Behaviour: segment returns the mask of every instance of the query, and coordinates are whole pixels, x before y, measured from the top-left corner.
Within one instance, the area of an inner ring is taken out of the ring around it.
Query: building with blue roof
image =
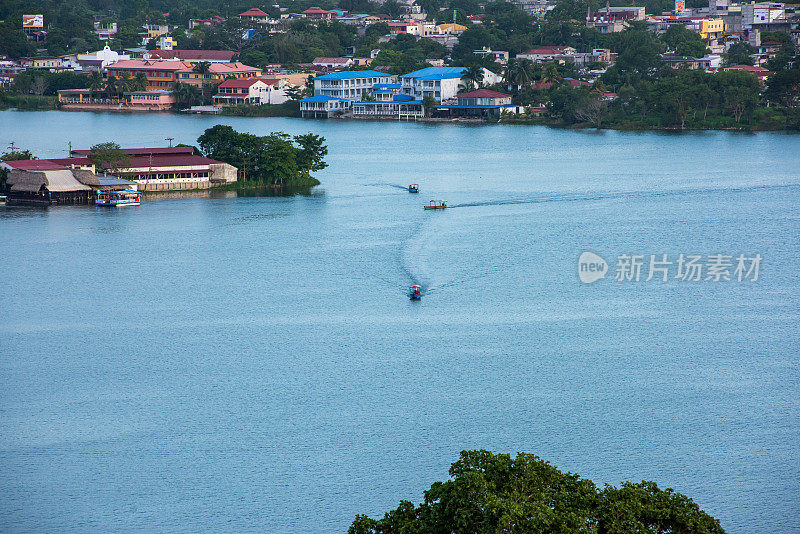
[[[400,94],[393,94],[390,99],[380,99],[354,102],[352,105],[352,112],[354,117],[376,117],[405,119],[425,117],[424,104],[419,100],[414,100],[411,96]]]
[[[344,99],[352,101],[361,100],[365,92],[369,92],[375,85],[382,84],[391,84],[393,80],[391,75],[373,70],[366,70],[364,71],[347,71],[335,72],[316,77],[314,81],[314,91],[315,95],[322,95]]]
[[[421,100],[427,96],[433,97],[436,101],[441,102],[453,99],[458,92],[462,77],[467,67],[428,67],[401,76],[402,93]],[[490,85],[501,81],[501,77],[484,68],[484,85]]]
[[[332,115],[339,113],[343,113],[351,108],[351,101],[345,99],[324,95],[314,95],[314,96],[306,98],[300,100],[301,117],[312,118],[328,118]]]

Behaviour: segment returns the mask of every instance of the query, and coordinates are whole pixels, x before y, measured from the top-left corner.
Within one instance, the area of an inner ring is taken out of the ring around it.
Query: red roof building
[[[457,94],[456,97],[460,106],[498,106],[511,104],[511,95],[487,89],[479,89],[473,91]]]
[[[241,19],[244,18],[252,20],[258,19],[261,20],[261,19],[265,20],[269,18],[269,15],[262,10],[258,8],[252,8],[236,16]]]
[[[723,68],[726,71],[744,71],[749,72],[757,76],[759,80],[763,83],[767,78],[774,73],[765,68],[759,66],[743,65],[736,65]]]
[[[149,59],[168,60],[177,60],[187,62],[202,62],[200,61],[227,63],[231,62],[235,54],[235,51],[223,50],[183,50],[175,49],[173,50],[151,50],[147,52]]]
[[[313,6],[302,12],[305,17],[311,20],[331,20],[336,17],[336,12],[332,11],[324,10],[316,6]]]

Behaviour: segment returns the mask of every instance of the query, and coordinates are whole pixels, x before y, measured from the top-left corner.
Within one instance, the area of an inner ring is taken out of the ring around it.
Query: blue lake
[[[126,147],[165,146],[167,137],[189,144],[216,122],[262,135],[274,131],[322,134],[330,147],[329,163],[312,195],[289,197],[166,198],[119,210],[84,207],[0,208],[0,530],[15,532],[199,531],[344,532],[357,512],[378,516],[405,498],[417,503],[433,481],[442,480],[461,449],[530,452],[601,484],[648,479],[687,494],[733,533],[800,531],[800,135],[697,133],[683,134],[564,131],[540,127],[443,125],[49,112],[0,112],[0,142],[30,149],[40,157],[66,157],[68,142],[78,149],[111,139]],[[619,254],[666,255],[674,262],[680,254],[762,256],[758,281],[710,281],[649,280],[618,282],[613,279]],[[588,285],[578,281],[577,257],[587,249],[608,260],[607,278]],[[413,282],[424,286],[423,300],[411,303],[404,294]],[[454,209],[423,212],[429,199],[446,199]],[[412,196],[401,188],[419,182],[422,193]]]

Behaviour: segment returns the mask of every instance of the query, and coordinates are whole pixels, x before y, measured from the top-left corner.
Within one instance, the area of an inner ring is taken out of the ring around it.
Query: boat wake
[[[578,202],[612,200],[645,199],[696,194],[749,192],[790,189],[800,187],[800,184],[783,184],[779,185],[761,185],[718,188],[691,188],[660,191],[631,191],[570,193],[544,193],[513,199],[501,199],[497,200],[455,204],[450,205],[449,208],[477,207],[562,202]]]

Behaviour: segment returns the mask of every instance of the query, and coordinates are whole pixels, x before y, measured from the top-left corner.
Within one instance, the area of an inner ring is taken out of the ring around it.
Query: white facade
[[[337,73],[316,77],[314,81],[314,94],[327,96],[354,101],[362,98],[363,93],[368,92],[375,84],[386,84],[391,83],[392,79],[391,75],[372,71],[364,71],[370,75],[354,77],[355,72]]]
[[[83,68],[84,65],[93,66],[98,66],[102,69],[111,64],[124,60],[129,60],[130,56],[126,54],[120,54],[110,49],[110,48],[107,44],[102,50],[89,54],[79,54],[77,57],[77,61]]]

